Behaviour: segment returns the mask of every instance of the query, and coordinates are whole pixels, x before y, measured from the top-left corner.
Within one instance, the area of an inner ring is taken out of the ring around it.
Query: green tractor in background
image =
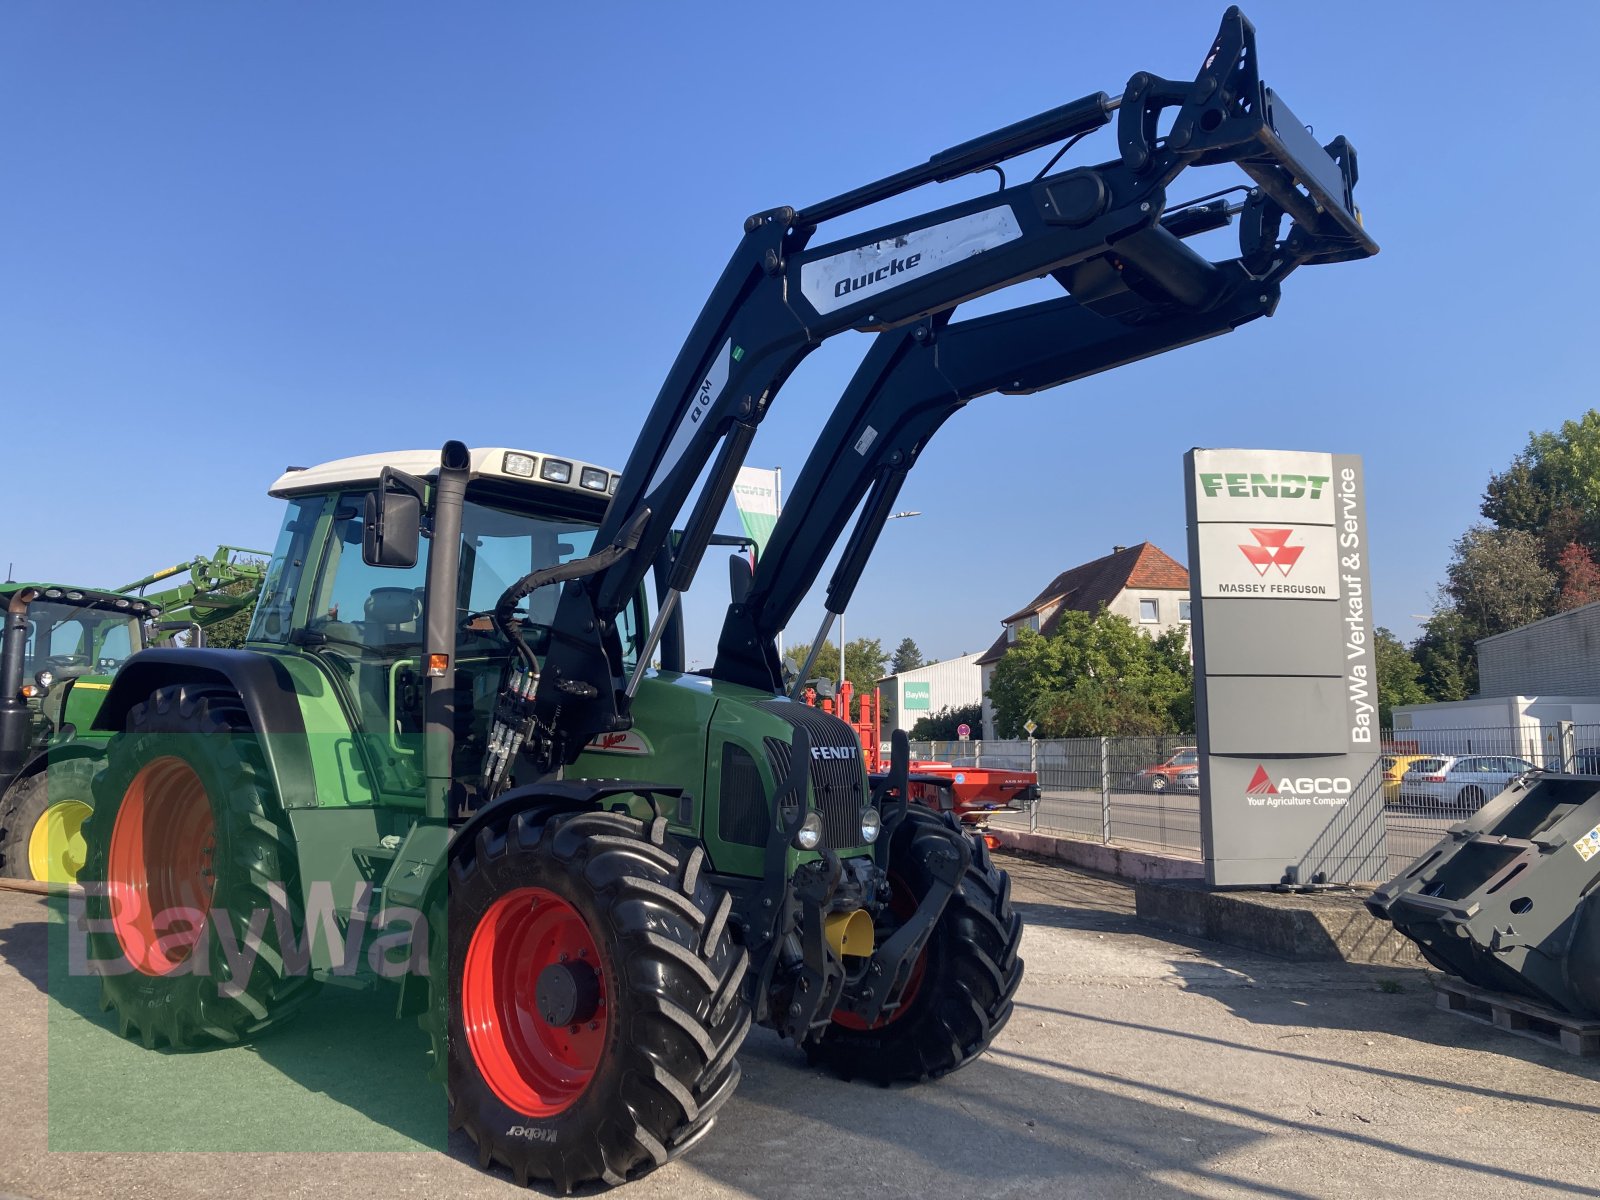
[[[0,604],[5,607],[4,641],[0,643],[0,877],[58,884],[73,882],[83,861],[82,823],[92,808],[92,779],[98,770],[109,734],[94,727],[95,718],[122,663],[139,650],[186,634],[192,644],[204,644],[204,630],[251,607],[265,571],[267,553],[223,545],[215,552],[151,574],[111,592],[42,582],[0,584]],[[145,589],[186,572],[186,580],[149,595]]]
[[[1039,391],[1232,331],[1274,311],[1284,279],[1297,268],[1376,254],[1354,203],[1355,152],[1342,137],[1321,146],[1259,77],[1253,27],[1232,8],[1193,82],[1136,73],[1118,99],[1094,92],[814,206],[755,213],[644,420],[622,473],[569,458],[500,447],[373,455],[285,473],[271,489],[289,505],[244,649],[142,650],[119,670],[95,722],[110,738],[85,831],[88,956],[103,964],[103,999],[125,1034],[172,1048],[256,1037],[298,1012],[321,980],[360,972],[396,980],[398,1008],[428,1029],[449,1123],[520,1181],[618,1184],[675,1158],[705,1134],[740,1077],[736,1054],[753,1023],[778,1032],[831,1072],[887,1084],[942,1076],[979,1056],[1008,1020],[1023,971],[1007,876],[951,814],[908,805],[908,741],[897,732],[887,773],[868,776],[852,726],[797,699],[833,623],[845,610],[908,473],[942,422],[978,395]],[[761,422],[794,368],[825,339],[850,330],[876,336],[809,455],[757,566],[736,555],[714,664],[687,671],[681,608]],[[1116,118],[1118,158],[1091,166],[1062,166],[936,210],[813,246],[818,226],[926,184],[947,181],[1100,129]],[[824,621],[797,676],[786,675],[775,641],[831,560]],[[966,301],[1047,276],[1067,295],[958,322],[952,313]],[[1186,168],[1235,165],[1252,183],[1169,207],[1166,189]],[[1186,242],[1240,220],[1239,254],[1212,262]],[[899,580],[908,598],[925,593],[925,579]]]

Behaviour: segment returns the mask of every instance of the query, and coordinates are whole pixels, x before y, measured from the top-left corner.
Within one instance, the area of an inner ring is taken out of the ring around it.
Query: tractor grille
[[[746,749],[731,742],[725,742],[723,748],[718,828],[722,842],[764,847],[772,821],[767,794],[756,761]]]
[[[814,800],[823,822],[823,847],[846,848],[861,845],[860,818],[865,799],[865,780],[862,770],[859,742],[851,728],[837,717],[791,701],[771,701],[760,706],[793,725],[804,727],[809,734],[813,748],[830,747],[849,751],[848,755],[836,758],[814,756],[811,766],[811,781]],[[790,742],[770,737],[763,740],[775,779],[781,781],[789,773],[791,750]]]

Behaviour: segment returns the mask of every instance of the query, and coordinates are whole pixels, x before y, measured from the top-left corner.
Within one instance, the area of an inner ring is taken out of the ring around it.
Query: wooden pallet
[[[1585,1056],[1600,1054],[1600,1020],[1576,1017],[1547,1007],[1527,998],[1507,993],[1486,990],[1452,977],[1438,976],[1433,979],[1437,1007],[1551,1046],[1557,1046],[1571,1054]]]

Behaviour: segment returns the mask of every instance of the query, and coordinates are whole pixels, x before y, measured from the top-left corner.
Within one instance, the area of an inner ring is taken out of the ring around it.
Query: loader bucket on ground
[[[1525,995],[1576,1015],[1600,1015],[1600,918],[1593,897],[1600,880],[1600,776],[1538,775],[1515,782],[1367,900],[1369,909],[1413,940],[1433,965],[1480,987]]]

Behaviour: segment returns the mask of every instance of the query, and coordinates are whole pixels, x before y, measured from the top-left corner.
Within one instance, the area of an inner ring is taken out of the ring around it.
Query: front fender
[[[271,655],[246,650],[160,647],[137,652],[118,671],[91,728],[113,734],[124,729],[129,711],[162,687],[183,683],[214,684],[231,689],[240,697],[265,755],[281,803],[288,808],[317,806],[316,773],[297,691],[286,666]]]

